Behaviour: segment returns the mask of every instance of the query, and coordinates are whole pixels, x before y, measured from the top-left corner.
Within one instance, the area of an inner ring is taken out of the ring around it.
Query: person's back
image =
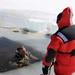
[[[60,30],[55,34],[53,35],[55,35],[60,39],[61,37],[62,41],[61,39],[61,44],[58,51],[57,52],[56,57],[56,61],[54,67],[55,65],[55,71],[57,74],[59,70],[59,74],[57,75],[61,74],[64,75],[68,75],[64,73],[67,73],[71,75],[70,73],[74,72],[75,70],[75,59],[74,61],[75,57],[75,34],[74,29],[75,31],[75,26],[69,26],[71,27],[67,27],[61,30]]]
[[[57,17],[57,23],[59,28],[57,32],[51,36],[51,41],[47,48],[47,52],[44,59],[42,63],[45,67],[42,68],[43,72],[44,75],[47,75],[48,73],[48,68],[51,64],[52,59],[55,57],[56,59],[54,66],[55,75],[72,75],[75,71],[75,34],[74,30],[75,32],[75,27],[72,22],[72,18],[73,14],[71,8],[68,7],[64,9]]]

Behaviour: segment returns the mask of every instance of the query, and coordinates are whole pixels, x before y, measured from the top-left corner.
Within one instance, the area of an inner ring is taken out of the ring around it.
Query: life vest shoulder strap
[[[75,25],[73,26],[68,27],[61,29],[60,29],[54,34],[60,37],[64,42],[64,43],[72,40],[75,40]]]
[[[57,35],[58,36],[65,42],[69,41],[68,40],[68,39],[62,32],[58,32]]]

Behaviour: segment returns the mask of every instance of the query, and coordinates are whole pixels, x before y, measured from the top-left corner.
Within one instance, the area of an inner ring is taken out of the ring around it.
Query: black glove
[[[49,66],[44,66],[43,64],[42,70],[43,74],[46,75],[48,74],[48,70]]]

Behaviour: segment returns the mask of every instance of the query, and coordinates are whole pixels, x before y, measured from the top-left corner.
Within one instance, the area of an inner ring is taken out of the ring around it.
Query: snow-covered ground
[[[0,37],[5,37],[11,40],[21,42],[23,44],[31,46],[35,48],[35,49],[40,51],[41,53],[45,53],[46,51],[47,46],[50,41],[50,38],[46,36],[46,33],[34,33],[24,34],[21,32],[13,32],[11,31],[13,30],[9,29],[0,28]],[[42,66],[42,63],[41,65],[42,61],[39,62],[35,63],[30,65],[26,67],[21,68],[9,71],[2,73],[0,73],[0,75],[39,75],[43,72],[41,70]],[[53,69],[52,67],[51,74],[52,75],[54,75]]]

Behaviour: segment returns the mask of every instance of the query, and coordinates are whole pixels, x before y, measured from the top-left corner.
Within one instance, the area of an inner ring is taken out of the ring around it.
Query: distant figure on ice
[[[54,69],[55,75],[75,75],[75,26],[72,21],[73,13],[71,8],[70,7],[66,7],[62,12],[58,14],[57,18],[58,30],[56,33],[51,36],[51,41],[48,46],[47,48],[47,52],[42,62],[43,66],[42,68],[43,74],[43,75],[47,75],[48,74],[48,70],[51,65],[52,60],[55,58]]]
[[[34,56],[28,51],[26,49],[24,46],[19,46],[16,51],[15,54],[14,58],[8,63],[12,65],[12,66],[16,66],[20,67],[29,65],[30,63],[31,58],[35,60],[40,60],[38,58]]]

